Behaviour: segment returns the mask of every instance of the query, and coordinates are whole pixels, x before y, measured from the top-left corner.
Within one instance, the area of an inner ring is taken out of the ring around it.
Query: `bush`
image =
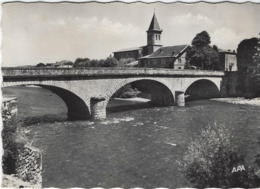
[[[3,171],[3,173],[8,174],[15,174],[16,172],[15,167],[16,161],[18,157],[18,149],[22,148],[25,145],[21,143],[16,141],[17,135],[16,131],[17,129],[17,125],[20,123],[15,115],[14,117],[8,120],[3,123],[2,137],[3,145],[4,152],[2,161],[3,167],[2,165]]]
[[[133,58],[122,58],[118,61],[118,65],[116,66],[121,67],[126,67],[127,65],[128,64],[135,61],[135,59]]]
[[[38,67],[44,67],[47,66],[43,63],[39,63],[35,66]]]
[[[183,160],[179,161],[180,169],[183,173],[191,182],[195,184],[195,187],[252,187],[256,186],[257,182],[259,181],[255,174],[253,169],[249,167],[245,166],[245,156],[238,154],[238,149],[234,147],[231,143],[231,132],[227,129],[225,125],[219,124],[214,123],[201,132],[201,135],[189,145],[188,150],[184,155]],[[232,173],[233,169],[243,165],[246,169],[244,170]]]
[[[134,90],[131,85],[132,84],[128,84],[124,86],[117,91],[112,97],[115,98],[131,98],[138,97],[136,96],[142,92],[138,91],[139,90],[135,88]]]

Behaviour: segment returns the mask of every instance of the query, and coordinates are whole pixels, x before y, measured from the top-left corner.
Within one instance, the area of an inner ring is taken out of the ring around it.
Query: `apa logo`
[[[238,168],[234,167],[233,166],[232,173],[235,172],[243,171],[244,170],[245,172],[245,168],[244,165],[240,165],[242,166],[238,166],[236,167]]]

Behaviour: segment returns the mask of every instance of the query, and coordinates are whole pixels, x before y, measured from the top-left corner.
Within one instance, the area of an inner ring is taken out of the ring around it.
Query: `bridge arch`
[[[217,97],[220,96],[220,87],[221,81],[212,79],[199,79],[194,81],[187,86],[184,91],[185,93],[185,95],[189,96],[190,99],[209,98]]]
[[[134,79],[126,79],[114,86],[107,94],[106,99],[107,105],[109,101],[117,91],[118,91],[123,87],[127,85],[131,84],[132,88],[136,88],[140,91],[142,92],[149,93],[151,96],[150,101],[151,99],[151,104],[155,105],[156,106],[167,106],[174,105],[174,94],[171,89],[169,84],[165,81],[159,79],[141,78],[136,78]]]
[[[52,83],[36,82],[15,82],[10,83],[6,83],[3,87],[8,87],[23,86],[30,85],[39,86],[43,88],[47,89],[51,91],[57,95],[63,100],[66,105],[68,110],[67,115],[68,115],[68,119],[73,120],[82,120],[90,118],[90,112],[89,107],[85,102],[77,93],[72,90],[68,90],[66,87],[53,85]]]

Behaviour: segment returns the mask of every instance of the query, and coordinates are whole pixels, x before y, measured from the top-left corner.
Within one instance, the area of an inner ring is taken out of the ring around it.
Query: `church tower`
[[[161,34],[163,30],[160,27],[157,20],[155,13],[154,14],[148,30],[147,33],[147,53],[150,54],[151,54],[161,47],[162,47],[161,42]]]

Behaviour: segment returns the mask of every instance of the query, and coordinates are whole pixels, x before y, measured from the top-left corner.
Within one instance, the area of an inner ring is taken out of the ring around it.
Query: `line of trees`
[[[73,67],[124,67],[129,66],[126,64],[128,64],[135,61],[135,59],[131,58],[123,58],[118,61],[118,60],[113,57],[109,57],[106,59],[102,59],[98,60],[96,59],[92,59],[92,60],[88,58],[77,58],[74,63]]]
[[[113,57],[108,57],[108,58],[104,60],[105,59],[96,60],[98,59],[92,59],[92,60],[88,58],[77,58],[74,63],[73,67],[116,67],[118,63],[118,61]]]
[[[59,62],[53,63],[39,63],[35,66],[38,67],[53,67],[66,66],[64,67],[68,66],[67,67],[73,66],[74,63],[71,61],[64,60]]]
[[[128,64],[135,61],[135,59],[133,58],[123,58],[118,61],[118,60],[113,57],[109,57],[105,59],[99,59],[101,60],[96,59],[82,58],[77,58],[74,62],[70,61],[64,61],[53,63],[39,63],[35,66],[38,67],[57,67],[61,66],[66,67],[66,66],[70,67],[74,66],[72,67],[124,67],[129,66]]]

